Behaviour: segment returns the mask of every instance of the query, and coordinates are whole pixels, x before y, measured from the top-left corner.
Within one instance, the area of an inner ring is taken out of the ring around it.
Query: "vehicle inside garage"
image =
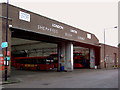
[[[81,46],[77,47],[79,46],[74,46],[73,58],[74,60],[74,68],[90,68],[90,55],[89,48],[79,47]]]
[[[20,59],[21,61],[21,62],[25,63],[26,58],[30,59],[26,61],[26,64],[32,64],[30,65],[26,65],[26,67],[34,67],[35,63],[36,62],[31,61],[31,63],[27,61],[30,61],[32,57],[34,59],[38,57],[41,58],[39,61],[42,60],[43,63],[41,64],[45,64],[45,63],[50,64],[48,61],[44,63],[44,59],[49,60],[47,59],[54,61],[52,62],[50,63],[52,64],[54,64],[54,68],[52,69],[56,69],[58,65],[57,66],[58,62],[57,48],[57,44],[52,43],[48,43],[40,41],[31,40],[19,38],[12,37],[11,44],[11,59],[12,57],[11,62],[11,66],[14,67],[18,68],[19,69],[23,69],[22,63],[20,67],[15,66],[17,62],[14,61]],[[73,52],[73,56],[74,66],[75,70],[77,68],[81,69],[79,68],[90,68],[90,57],[89,48],[79,47],[75,46],[77,47],[74,47]],[[42,66],[41,68],[45,69],[47,67],[40,65]],[[36,70],[38,69],[36,66],[36,69],[34,68]],[[40,67],[38,68],[40,69]]]
[[[48,60],[48,56],[53,53],[57,53],[57,44],[52,42],[48,43],[50,41],[50,37],[48,40],[48,37],[44,38],[40,38],[42,37],[42,35],[34,34],[36,33],[31,34],[31,32],[27,32],[27,35],[25,35],[26,33],[26,31],[20,30],[20,31],[15,29],[13,30],[12,28],[11,48],[11,66],[12,66],[18,69],[22,69],[37,70],[54,70],[54,64],[53,60]],[[46,41],[47,39],[47,43]]]
[[[18,69],[26,69],[33,70],[31,69],[36,70],[52,70],[54,69],[54,65],[53,60],[49,61],[47,58],[50,54],[55,53],[57,53],[57,44],[42,42],[40,41],[30,40],[18,38],[12,38],[11,58],[11,66],[12,66]]]

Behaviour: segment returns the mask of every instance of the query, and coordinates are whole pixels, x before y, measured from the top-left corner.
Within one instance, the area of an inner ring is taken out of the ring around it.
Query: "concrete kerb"
[[[8,84],[19,83],[22,81],[15,79],[10,79],[9,77],[7,81],[3,81],[4,79],[3,77],[2,83],[1,81],[0,85]]]

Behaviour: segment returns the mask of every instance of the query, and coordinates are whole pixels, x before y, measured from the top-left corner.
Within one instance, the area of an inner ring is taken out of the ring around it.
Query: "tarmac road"
[[[92,69],[78,69],[71,72],[61,72],[45,71],[25,71],[17,70],[13,70],[14,73],[12,73],[11,79],[16,79],[22,81],[19,83],[10,84],[2,85],[6,88],[118,88],[118,69],[107,70],[97,69],[98,70]]]

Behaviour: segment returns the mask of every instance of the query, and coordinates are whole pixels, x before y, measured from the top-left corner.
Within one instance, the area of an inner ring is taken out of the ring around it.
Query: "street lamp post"
[[[106,29],[104,27],[104,68],[106,68],[106,62],[105,57],[106,59],[106,54],[105,41],[105,31]],[[116,26],[112,28],[117,28],[117,26]]]
[[[8,10],[9,0],[7,0],[7,12],[6,25],[6,42],[8,42]],[[5,81],[7,81],[7,46],[6,48],[5,61]]]
[[[104,30],[104,68],[106,68],[106,66],[105,55],[106,54],[105,51],[105,28]]]

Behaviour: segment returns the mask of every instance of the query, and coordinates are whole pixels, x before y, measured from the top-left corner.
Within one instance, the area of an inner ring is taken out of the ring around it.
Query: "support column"
[[[65,44],[65,70],[68,71],[72,71],[73,69],[73,44],[70,42],[69,42]]]
[[[58,59],[57,70],[59,73],[60,70],[60,66],[61,68],[60,64],[61,58],[60,59],[61,53],[61,45],[59,44],[58,43],[57,47]]]
[[[61,46],[61,61],[60,59],[61,63],[61,66],[65,67],[65,43],[62,43]]]
[[[90,68],[95,68],[95,50],[92,48],[90,48]]]
[[[62,71],[61,68],[64,69],[65,65],[65,43],[60,43],[62,44],[58,44],[58,67],[57,71]]]
[[[95,50],[95,66],[97,66],[97,68],[101,68],[101,63],[100,62],[101,58],[100,55],[101,57],[100,52],[100,47],[96,47]]]

